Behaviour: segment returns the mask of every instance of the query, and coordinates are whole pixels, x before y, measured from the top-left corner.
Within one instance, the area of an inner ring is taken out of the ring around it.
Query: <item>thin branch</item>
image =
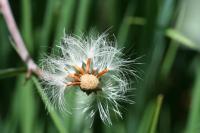
[[[20,67],[22,68],[10,68],[2,70],[0,70],[0,79],[2,79],[10,77],[16,76],[20,74],[24,73],[28,70],[24,67]]]
[[[28,73],[29,77],[32,72],[39,76],[40,74],[40,70],[31,57],[25,46],[24,42],[17,27],[16,23],[13,16],[10,6],[8,2],[8,0],[0,0],[0,11],[2,14],[5,20],[8,27],[8,29],[16,46],[17,51],[19,55],[23,61],[27,66],[28,70]]]

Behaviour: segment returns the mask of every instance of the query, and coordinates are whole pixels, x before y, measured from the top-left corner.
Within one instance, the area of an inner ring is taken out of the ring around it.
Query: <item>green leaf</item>
[[[167,36],[173,40],[174,40],[184,45],[185,46],[186,46],[194,50],[198,50],[199,52],[200,48],[198,45],[198,44],[195,43],[190,39],[184,35],[180,32],[174,29],[167,29],[166,32],[166,36]]]

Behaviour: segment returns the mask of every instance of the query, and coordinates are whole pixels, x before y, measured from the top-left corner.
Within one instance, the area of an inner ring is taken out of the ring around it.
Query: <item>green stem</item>
[[[191,101],[191,105],[189,114],[188,123],[186,131],[186,133],[195,133],[199,132],[200,126],[199,127],[200,117],[200,70],[199,63],[200,65],[199,61],[196,66],[197,67],[196,74],[196,78],[192,92]]]
[[[161,108],[163,100],[163,95],[159,95],[157,98],[157,100],[155,112],[153,118],[152,124],[150,128],[150,133],[156,133],[156,129],[158,121]]]
[[[26,72],[27,69],[24,67],[20,67],[22,68],[11,68],[3,70],[0,70],[0,79],[11,77],[16,76],[22,73]]]
[[[169,73],[174,62],[175,58],[177,54],[178,47],[178,43],[173,40],[172,40],[170,44],[168,45],[170,45],[168,49],[167,48],[167,52],[162,65],[161,71],[161,75],[164,80],[166,78],[168,73]]]

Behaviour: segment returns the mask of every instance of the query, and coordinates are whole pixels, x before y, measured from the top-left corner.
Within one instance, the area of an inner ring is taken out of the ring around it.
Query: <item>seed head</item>
[[[106,33],[96,37],[91,35],[88,37],[79,37],[75,36],[65,35],[60,46],[57,47],[60,49],[60,56],[48,56],[43,59],[41,67],[44,71],[44,76],[43,74],[42,80],[46,86],[44,90],[47,95],[52,103],[62,111],[66,111],[67,107],[66,108],[65,96],[67,97],[70,92],[69,90],[78,88],[78,94],[77,98],[80,102],[78,106],[80,106],[82,112],[93,122],[95,114],[99,112],[101,118],[104,123],[108,124],[112,124],[110,114],[114,113],[122,117],[120,110],[120,106],[119,102],[133,103],[133,99],[131,99],[130,95],[127,95],[132,89],[130,85],[131,81],[128,79],[132,75],[136,75],[136,71],[133,65],[135,62],[135,60],[130,60],[126,58],[123,58],[124,56],[120,49],[117,49],[117,43],[112,41],[108,41]]]
[[[97,87],[99,83],[99,79],[95,76],[91,74],[84,74],[84,75],[80,77],[80,87],[86,90],[93,90],[97,89]]]

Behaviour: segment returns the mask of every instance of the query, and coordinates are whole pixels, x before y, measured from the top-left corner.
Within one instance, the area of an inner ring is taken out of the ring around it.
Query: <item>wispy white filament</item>
[[[78,96],[80,102],[79,108],[82,109],[86,116],[93,121],[96,113],[98,112],[103,122],[112,125],[110,113],[114,113],[121,117],[123,116],[120,112],[120,102],[133,103],[133,99],[129,96],[127,96],[131,90],[129,76],[132,75],[136,75],[136,71],[132,66],[135,61],[123,58],[122,50],[116,48],[117,43],[113,41],[109,41],[107,38],[107,34],[103,34],[96,37],[94,36],[84,37],[65,35],[60,46],[58,46],[61,52],[59,56],[46,56],[42,61],[42,68],[45,72],[43,76],[43,81],[45,85],[45,92],[48,96],[53,105],[63,111],[67,111],[68,109],[66,106],[67,102],[65,99],[70,92],[67,91],[76,87],[72,86],[73,87],[66,86],[66,84],[71,82],[72,79],[66,77],[68,76],[66,75],[77,72],[76,71],[73,66],[77,66],[81,67],[86,64],[87,59],[90,58],[91,60],[91,67],[99,72],[107,68],[109,71],[99,79],[101,91],[92,92],[88,95],[80,89],[77,94],[82,96]]]

